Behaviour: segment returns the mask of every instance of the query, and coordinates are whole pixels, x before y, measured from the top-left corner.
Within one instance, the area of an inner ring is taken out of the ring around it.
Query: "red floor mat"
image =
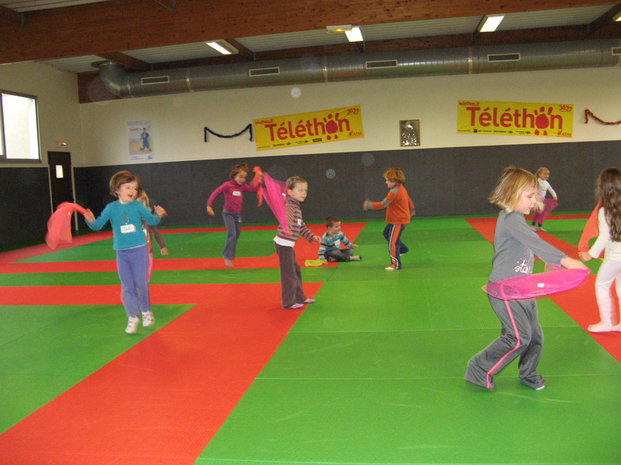
[[[190,465],[194,462],[278,347],[302,312],[280,309],[280,284],[180,285],[151,285],[152,304],[193,303],[200,297],[205,300],[13,427],[0,436],[3,464],[22,465],[60,464],[64,465],[161,464]],[[90,296],[90,304],[118,303],[118,286],[81,286],[76,288],[38,287],[36,292],[21,288],[2,295],[0,304],[38,305],[43,303],[72,305]],[[304,284],[308,296],[314,296],[321,283]],[[242,294],[244,303],[236,304]]]
[[[115,465],[191,465],[195,461],[284,339],[302,311],[281,309],[280,283],[252,284],[150,285],[151,304],[197,304],[193,308],[99,370],[1,435],[0,446],[2,465]],[[4,287],[0,296],[0,305],[82,305],[118,305],[120,285],[108,286],[34,286]],[[0,254],[0,273],[79,271],[116,271],[115,261],[50,263],[11,263],[16,261],[51,252],[46,245]],[[155,260],[154,270],[224,268],[223,259]],[[235,268],[278,268],[277,255],[268,257],[236,258]],[[301,239],[296,247],[297,260],[303,267],[304,259],[317,258],[318,245]],[[75,238],[70,247],[109,238],[110,232]],[[353,242],[365,223],[351,223],[343,226],[344,231]],[[313,297],[323,283],[304,283],[307,297]],[[325,231],[325,225],[313,225],[309,228],[319,236]],[[166,230],[166,233],[202,232],[196,229],[184,230]],[[276,229],[272,226],[243,228],[248,229]],[[209,228],[204,231],[225,230],[221,228]]]

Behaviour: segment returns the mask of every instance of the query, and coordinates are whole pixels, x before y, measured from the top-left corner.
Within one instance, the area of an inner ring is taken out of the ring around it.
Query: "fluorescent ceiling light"
[[[223,40],[216,41],[212,41],[205,43],[223,55],[238,54],[239,52],[237,49],[227,42]]]
[[[503,19],[505,15],[497,15],[495,16],[485,16],[482,26],[479,28],[479,32],[494,32],[497,28]]]
[[[621,12],[619,13],[617,13],[613,18],[614,21],[617,22],[621,21]]]
[[[352,25],[336,25],[334,26],[326,26],[327,33],[330,34],[343,33],[347,33],[348,31],[352,31]]]
[[[351,42],[359,42],[364,40],[361,32],[360,27],[355,26],[357,27],[353,27],[351,31],[345,31],[345,33],[350,43]]]

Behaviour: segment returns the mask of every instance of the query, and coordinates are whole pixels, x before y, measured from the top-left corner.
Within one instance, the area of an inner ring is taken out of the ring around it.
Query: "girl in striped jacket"
[[[295,258],[294,247],[298,237],[302,236],[310,242],[320,242],[321,238],[310,231],[306,226],[302,218],[300,203],[304,201],[308,192],[308,183],[300,177],[295,176],[290,178],[286,181],[287,187],[286,207],[287,231],[281,225],[274,240],[276,252],[279,260],[282,294],[282,306],[286,309],[297,309],[306,304],[313,303],[314,299],[306,298],[302,288],[301,270]]]

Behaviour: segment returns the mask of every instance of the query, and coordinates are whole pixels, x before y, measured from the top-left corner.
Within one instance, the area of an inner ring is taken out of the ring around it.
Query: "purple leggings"
[[[149,290],[147,276],[149,264],[149,256],[146,245],[138,247],[116,251],[118,272],[122,287],[121,297],[127,316],[139,316],[141,312],[150,311]]]

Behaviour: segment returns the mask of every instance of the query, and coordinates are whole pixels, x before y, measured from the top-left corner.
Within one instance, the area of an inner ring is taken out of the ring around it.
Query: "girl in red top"
[[[409,251],[408,247],[400,241],[400,237],[407,224],[410,224],[410,219],[415,213],[415,207],[406,190],[403,186],[405,179],[403,172],[398,168],[388,168],[383,175],[387,185],[390,190],[386,197],[380,202],[373,202],[369,200],[365,200],[363,207],[364,211],[386,209],[386,220],[388,224],[384,230],[383,235],[387,239],[388,243],[391,260],[391,265],[385,269],[391,271],[402,269],[401,255]]]

